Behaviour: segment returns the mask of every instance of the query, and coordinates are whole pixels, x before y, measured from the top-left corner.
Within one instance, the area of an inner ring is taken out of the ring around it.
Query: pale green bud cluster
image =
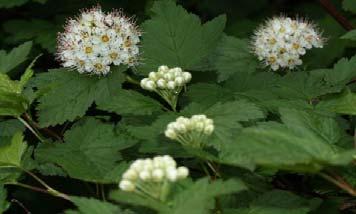
[[[178,96],[179,94],[186,85],[186,84],[190,82],[192,77],[191,73],[187,72],[184,72],[181,68],[177,67],[171,69],[164,65],[159,67],[157,72],[150,72],[147,78],[142,79],[140,83],[141,87],[146,90],[155,92],[161,96],[165,100],[169,103],[171,107],[175,110],[177,102]]]
[[[149,158],[145,159],[139,159],[133,162],[127,171],[123,174],[122,179],[119,185],[120,189],[124,191],[131,192],[135,192],[139,194],[152,197],[161,200],[165,200],[169,192],[170,186],[175,182],[179,180],[187,178],[189,174],[189,170],[184,166],[178,167],[175,160],[169,155],[162,156],[157,156],[152,159]]]
[[[194,115],[190,118],[182,117],[178,117],[175,122],[169,123],[165,132],[165,136],[173,140],[176,140],[185,145],[196,147],[200,147],[203,146],[205,139],[213,133],[214,127],[213,120],[206,117],[206,115]]]
[[[182,87],[187,84],[191,80],[192,76],[189,72],[183,72],[181,68],[177,67],[169,69],[168,67],[163,65],[159,67],[157,72],[150,72],[148,78],[146,78],[142,79],[140,84],[142,88],[150,91],[161,90],[176,90],[180,87]]]

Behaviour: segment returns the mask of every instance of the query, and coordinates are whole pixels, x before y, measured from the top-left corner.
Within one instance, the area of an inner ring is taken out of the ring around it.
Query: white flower
[[[133,66],[137,63],[139,52],[138,45],[141,34],[136,27],[130,18],[125,17],[121,12],[114,11],[109,13],[102,12],[100,7],[98,6],[84,11],[79,16],[74,19],[70,19],[66,24],[64,32],[59,34],[58,39],[58,46],[57,57],[62,62],[62,66],[70,68],[76,69],[81,73],[87,73],[100,75],[104,75],[110,72],[110,65],[122,65]]]
[[[179,180],[187,178],[189,174],[189,170],[185,167],[177,167],[176,161],[172,157],[168,155],[162,156],[157,156],[152,159],[139,159],[133,162],[127,171],[123,173],[122,179],[119,185],[120,189],[124,191],[141,191],[145,195],[149,195],[154,198],[161,200],[165,200],[160,195],[162,192],[169,191],[170,187],[166,185],[173,185],[173,183]]]
[[[324,40],[313,24],[301,19],[293,19],[281,16],[283,17],[276,17],[266,21],[266,23],[260,26],[256,31],[252,41],[254,54],[257,56],[260,61],[264,61],[266,66],[270,66],[273,70],[277,70],[280,68],[285,68],[292,69],[302,64],[301,56],[305,54],[307,49],[311,49],[312,47],[319,48],[323,48]]]
[[[181,116],[177,118],[175,122],[169,123],[165,131],[165,136],[173,140],[177,140],[184,145],[190,145],[188,146],[198,147],[202,146],[205,142],[206,138],[213,133],[214,127],[213,120],[206,117],[206,115],[194,115],[190,118],[186,118]]]

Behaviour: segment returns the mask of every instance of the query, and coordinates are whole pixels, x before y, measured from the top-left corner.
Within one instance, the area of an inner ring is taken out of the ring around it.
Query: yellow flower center
[[[126,47],[130,47],[132,44],[130,39],[128,38],[127,38],[124,43],[125,48]]]
[[[273,39],[269,39],[269,43],[272,45],[273,45],[277,42],[275,38],[271,38]]]
[[[272,64],[276,62],[276,57],[269,57],[268,62]]]
[[[101,38],[102,41],[104,42],[108,42],[109,41],[109,37],[107,35],[103,35]]]
[[[296,43],[294,43],[293,46],[294,49],[299,49],[300,45]]]
[[[103,65],[101,63],[98,63],[94,64],[94,67],[98,70],[102,70],[103,69]]]
[[[111,59],[116,59],[118,57],[118,53],[112,52],[114,53],[110,53],[110,55],[109,55]]]
[[[84,38],[88,38],[89,36],[88,32],[82,32],[82,37]]]
[[[88,54],[92,53],[93,51],[92,47],[85,47],[85,53]]]

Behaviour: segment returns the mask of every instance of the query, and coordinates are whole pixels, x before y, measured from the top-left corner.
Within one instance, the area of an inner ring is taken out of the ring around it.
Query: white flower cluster
[[[119,185],[121,190],[130,192],[134,191],[139,193],[143,193],[150,196],[158,199],[162,199],[162,194],[166,194],[168,190],[168,185],[179,180],[187,178],[189,171],[186,167],[182,166],[177,168],[177,165],[174,159],[168,155],[163,156],[157,156],[152,159],[149,158],[145,159],[139,159],[133,162],[127,171],[123,174],[122,179]]]
[[[57,56],[64,67],[73,68],[77,69],[79,73],[87,73],[101,75],[107,74],[110,70],[110,64],[118,65],[123,64],[131,67],[137,63],[139,53],[138,42],[139,44],[141,34],[136,27],[134,23],[120,12],[115,11],[108,13],[103,13],[100,7],[98,6],[83,12],[75,19],[68,20],[65,27],[65,32],[59,34],[58,39]]]
[[[321,48],[323,47],[324,40],[319,32],[316,30],[314,25],[304,20],[298,19],[293,19],[286,17],[276,17],[269,20],[256,31],[253,40],[253,44],[254,52],[260,61],[264,61],[267,66],[271,66],[272,70],[277,70],[280,68],[285,68],[292,69],[303,63],[300,57],[305,54],[307,49],[311,49],[312,47]]]
[[[183,72],[181,68],[177,67],[169,69],[168,67],[163,65],[159,67],[157,72],[150,72],[148,78],[145,78],[141,80],[141,86],[142,88],[150,91],[163,90],[176,90],[182,87],[187,84],[191,80],[192,76],[189,72]]]
[[[194,115],[190,118],[186,118],[181,116],[177,118],[175,122],[169,123],[165,132],[165,136],[173,140],[177,140],[184,145],[195,147],[201,147],[208,136],[212,134],[214,130],[213,120],[206,117],[206,115]]]

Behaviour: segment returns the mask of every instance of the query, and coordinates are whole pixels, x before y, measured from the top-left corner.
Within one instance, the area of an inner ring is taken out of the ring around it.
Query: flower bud
[[[187,168],[183,166],[177,168],[177,173],[178,179],[182,179],[186,178],[189,174],[189,172],[188,168]]]
[[[151,72],[149,73],[149,77],[151,80],[155,80],[157,77],[156,73],[155,72]]]
[[[150,81],[147,81],[145,86],[147,90],[153,91],[154,89],[155,91],[156,86],[154,82],[152,80],[148,80]]]
[[[166,169],[166,175],[169,181],[174,182],[178,179],[178,175],[177,171],[174,167],[170,167]]]
[[[144,181],[147,181],[151,179],[151,176],[150,171],[146,170],[142,171],[139,173],[139,178]]]
[[[176,85],[174,81],[169,81],[167,84],[168,89],[173,89],[171,90],[175,89]]]
[[[190,82],[190,81],[192,77],[191,73],[187,72],[183,72],[183,74],[182,75],[186,83],[189,82]]]
[[[126,180],[122,180],[119,185],[120,189],[124,191],[131,192],[135,190],[135,185],[130,181]]]
[[[157,82],[157,86],[161,89],[165,89],[167,86],[167,82],[163,79],[159,79]]]
[[[161,182],[164,176],[164,173],[162,169],[155,169],[154,171],[153,169],[152,176],[153,181],[157,182]]]
[[[174,130],[170,129],[167,129],[165,132],[165,136],[171,139],[176,139],[177,137],[177,135]]]
[[[181,77],[176,77],[175,82],[177,85],[178,86],[183,86],[185,83],[183,78]]]
[[[128,170],[124,173],[122,177],[127,180],[136,180],[138,176],[135,170],[131,169]]]
[[[168,66],[164,65],[160,66],[159,65],[158,71],[161,72],[165,72],[169,70]]]
[[[214,130],[214,126],[212,125],[207,125],[206,127],[205,125],[204,132],[207,136],[208,135],[212,134],[212,133]]]

